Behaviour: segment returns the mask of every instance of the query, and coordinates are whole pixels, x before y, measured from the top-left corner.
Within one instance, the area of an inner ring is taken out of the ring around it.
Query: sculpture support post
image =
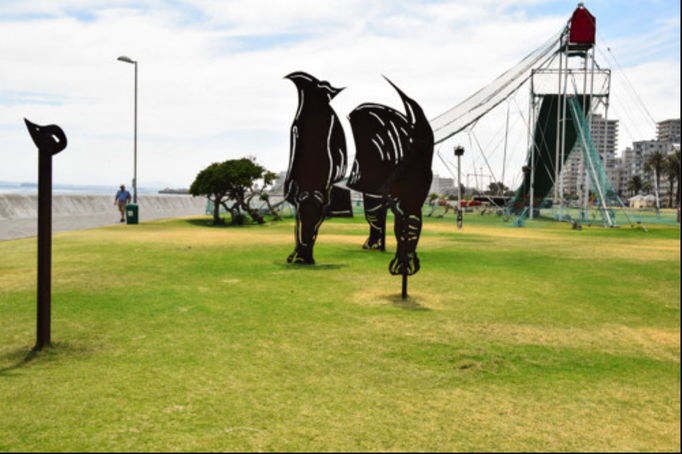
[[[407,291],[408,275],[404,274],[402,276],[402,299],[405,300],[406,300],[408,296]]]
[[[51,343],[51,273],[52,251],[52,155],[48,151],[39,150],[38,200],[38,239],[37,294],[37,340],[34,350],[39,351]]]
[[[61,128],[55,125],[43,126],[36,125],[25,119],[25,123],[33,141],[39,150],[38,181],[38,249],[37,280],[37,340],[33,351],[39,351],[51,344],[51,276],[52,254],[52,157],[64,149],[67,144],[66,137]]]

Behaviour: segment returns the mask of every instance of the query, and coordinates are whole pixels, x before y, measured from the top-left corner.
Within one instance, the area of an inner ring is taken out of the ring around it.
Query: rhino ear
[[[26,119],[24,119],[28,130],[34,143],[40,151],[46,151],[53,155],[55,155],[65,149],[67,145],[67,139],[65,134],[61,128],[56,125],[40,126],[33,123]]]
[[[327,82],[326,81],[322,83],[321,82],[320,87],[324,89],[329,93],[330,97],[330,99],[335,99],[333,98],[345,89],[345,87],[340,88],[336,88],[332,86]]]

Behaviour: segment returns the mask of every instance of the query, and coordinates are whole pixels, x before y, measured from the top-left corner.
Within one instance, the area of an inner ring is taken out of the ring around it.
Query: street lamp
[[[457,180],[458,188],[458,211],[457,222],[458,228],[462,228],[462,207],[461,174],[461,157],[464,153],[464,149],[460,144],[454,148],[454,153],[457,158],[458,164],[458,182]]]
[[[126,56],[120,56],[117,60],[127,63],[134,64],[135,68],[135,80],[134,103],[134,165],[133,188],[133,203],[137,205],[137,90],[137,86],[138,62],[133,60]]]

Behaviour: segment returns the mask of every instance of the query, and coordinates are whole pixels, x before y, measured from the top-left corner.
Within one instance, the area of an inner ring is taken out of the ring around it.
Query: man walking
[[[126,190],[124,185],[120,185],[120,190],[116,193],[115,200],[115,205],[118,204],[118,208],[120,212],[121,216],[120,222],[125,222],[125,210],[126,204],[130,203],[132,197],[129,191]]]

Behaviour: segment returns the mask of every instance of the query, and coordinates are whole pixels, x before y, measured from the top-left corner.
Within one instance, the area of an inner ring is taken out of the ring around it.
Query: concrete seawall
[[[83,229],[119,224],[120,216],[117,208],[114,204],[114,197],[101,195],[54,195],[52,202],[53,232]],[[15,194],[0,194],[0,241],[37,235],[37,195]],[[158,219],[201,215],[205,214],[206,198],[181,195],[138,195],[139,215],[140,222]]]

